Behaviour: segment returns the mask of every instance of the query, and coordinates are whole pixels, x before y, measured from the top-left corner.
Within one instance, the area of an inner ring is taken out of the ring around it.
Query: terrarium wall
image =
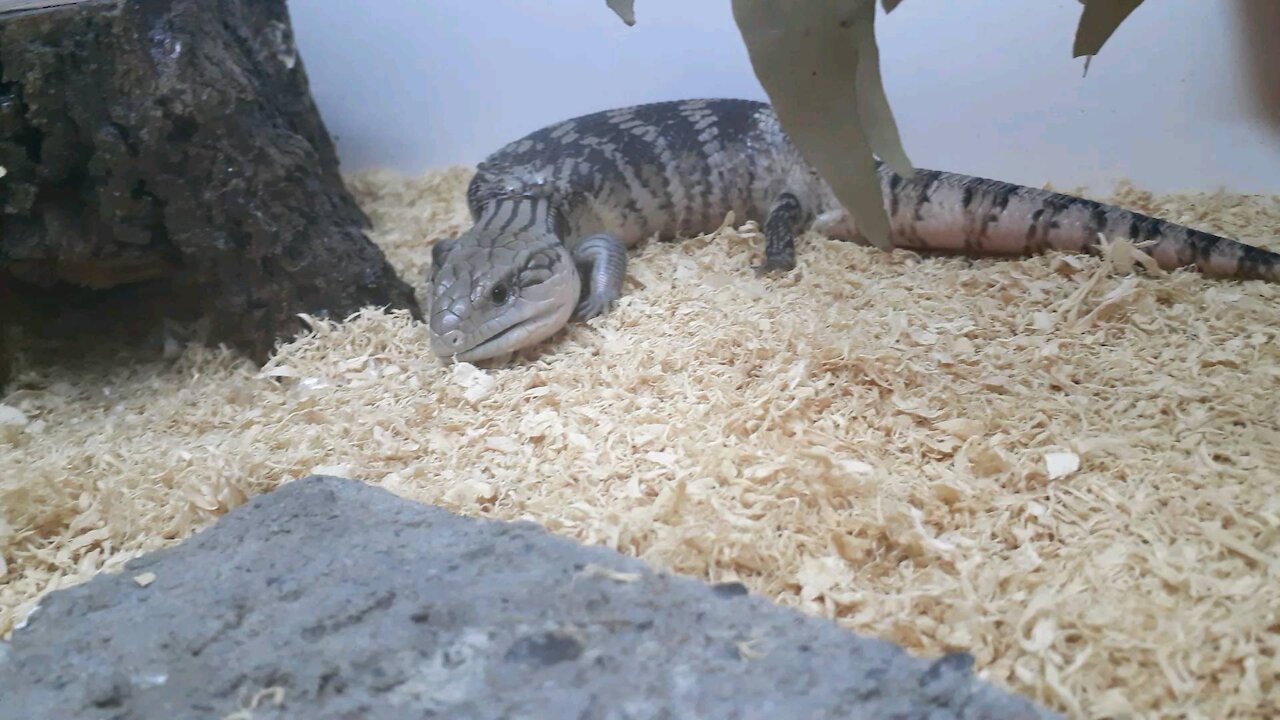
[[[1273,0],[1208,3],[1198,0],[1147,2],[1125,22],[1084,74],[1084,61],[1071,59],[1072,40],[1081,9],[1077,0],[1026,3],[986,0],[952,3],[908,0],[877,22],[885,82],[910,158],[917,164],[1038,185],[1052,178],[1057,185],[1109,192],[1119,177],[1160,193],[1227,186],[1238,191],[1271,193],[1280,188],[1280,104],[1268,88],[1280,87],[1280,15]],[[447,164],[476,162],[493,149],[543,124],[605,107],[679,97],[728,95],[763,99],[726,1],[636,0],[637,25],[628,28],[599,0],[481,3],[464,0],[382,0],[362,8],[350,3],[292,3],[297,41],[308,62],[314,96],[337,143],[346,171],[381,165],[412,173]]]

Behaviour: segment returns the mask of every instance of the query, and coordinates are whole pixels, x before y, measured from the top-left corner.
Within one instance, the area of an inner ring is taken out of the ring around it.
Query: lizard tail
[[[1122,238],[1141,245],[1163,270],[1194,267],[1207,276],[1280,282],[1280,254],[1122,208],[1074,196],[987,179],[922,169],[908,181],[882,167],[881,176],[895,246],[928,251],[960,252],[975,255],[1029,255],[1051,250],[1097,254],[1100,234],[1108,240]]]

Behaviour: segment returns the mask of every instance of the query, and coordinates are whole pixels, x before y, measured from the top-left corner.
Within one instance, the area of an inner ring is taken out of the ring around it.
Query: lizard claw
[[[589,296],[576,306],[572,319],[576,321],[588,320],[602,314],[607,310],[612,299]]]
[[[777,276],[782,275],[793,270],[796,266],[794,260],[775,260],[768,259],[761,265],[753,266],[756,277],[773,276]]]

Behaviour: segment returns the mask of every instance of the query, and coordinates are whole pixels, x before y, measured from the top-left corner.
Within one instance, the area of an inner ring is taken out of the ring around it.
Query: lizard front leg
[[[801,231],[806,220],[804,209],[799,199],[791,192],[784,192],[778,196],[770,210],[765,222],[764,231],[766,241],[764,254],[765,258],[764,264],[754,268],[757,275],[789,271],[795,268],[795,236]]]
[[[572,254],[583,280],[583,291],[573,316],[573,320],[586,320],[604,313],[613,302],[620,297],[627,263],[627,253],[625,245],[615,236],[602,233],[587,237],[575,247]]]

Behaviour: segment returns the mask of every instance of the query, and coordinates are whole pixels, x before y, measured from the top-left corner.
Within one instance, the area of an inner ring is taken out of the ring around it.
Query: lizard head
[[[568,322],[581,292],[581,279],[570,253],[557,236],[550,232],[523,233],[499,237],[478,225],[457,238],[438,241],[433,248],[433,260],[429,283],[431,306],[429,324],[431,350],[438,356],[466,362],[488,359],[528,347],[549,338]]]

